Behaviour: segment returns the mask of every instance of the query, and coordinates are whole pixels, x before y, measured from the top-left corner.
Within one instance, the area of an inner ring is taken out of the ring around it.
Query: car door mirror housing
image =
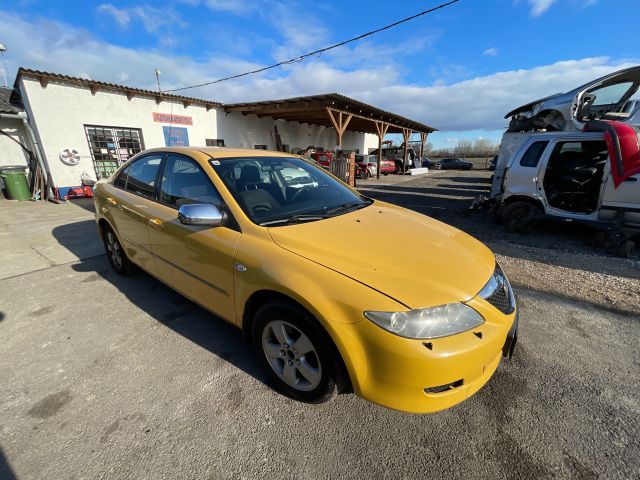
[[[178,213],[178,220],[185,225],[207,226],[214,227],[226,225],[227,217],[226,213],[217,208],[215,205],[207,203],[208,204],[191,204],[180,206]]]

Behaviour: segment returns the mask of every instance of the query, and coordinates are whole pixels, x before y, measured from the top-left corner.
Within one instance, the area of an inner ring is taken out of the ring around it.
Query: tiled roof
[[[44,85],[50,82],[60,82],[87,86],[93,91],[108,90],[121,92],[133,97],[150,97],[160,101],[163,100],[175,100],[187,104],[197,105],[212,108],[220,106],[219,102],[191,97],[163,93],[156,91],[148,90],[117,84],[76,77],[60,74],[29,69],[20,67],[16,77],[16,86],[20,79],[24,77],[38,79]]]
[[[12,100],[13,89],[8,88],[0,87],[0,113],[6,113],[13,114],[18,113],[24,110],[21,104],[16,101],[16,95]]]

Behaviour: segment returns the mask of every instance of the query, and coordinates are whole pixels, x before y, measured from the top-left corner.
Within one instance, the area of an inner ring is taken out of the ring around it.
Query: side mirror
[[[182,224],[189,225],[208,226],[215,227],[224,225],[227,220],[227,215],[212,204],[191,204],[180,206],[178,213],[178,219]]]

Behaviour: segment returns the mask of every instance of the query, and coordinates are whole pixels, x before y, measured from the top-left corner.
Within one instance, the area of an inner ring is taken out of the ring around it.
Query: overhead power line
[[[210,85],[262,72],[282,66],[301,62],[308,58],[362,39],[375,34],[392,28],[401,24],[405,23],[443,8],[447,7],[460,1],[461,0],[452,0],[434,7],[420,12],[416,14],[380,28],[365,33],[341,42],[295,57],[291,59],[279,62],[275,64],[250,71],[195,85],[165,90],[165,93],[181,91]]]

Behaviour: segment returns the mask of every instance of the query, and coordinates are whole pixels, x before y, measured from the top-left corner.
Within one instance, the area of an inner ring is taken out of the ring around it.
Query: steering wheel
[[[304,191],[311,190],[312,188],[311,186],[307,185],[306,185],[297,190],[292,197],[289,203],[295,203],[298,198]]]

